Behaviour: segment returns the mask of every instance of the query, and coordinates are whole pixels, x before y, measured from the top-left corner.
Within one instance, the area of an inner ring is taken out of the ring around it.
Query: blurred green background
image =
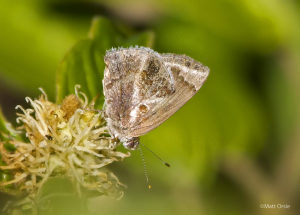
[[[55,101],[55,77],[59,64],[65,55],[78,40],[86,38],[94,15],[102,16],[140,32],[151,30],[154,34],[153,49],[159,52],[169,52],[189,55],[211,68],[211,72],[209,78],[197,95],[173,116],[159,127],[142,137],[141,141],[171,164],[171,168],[164,167],[155,157],[145,150],[145,156],[152,186],[152,190],[147,190],[141,159],[138,152],[133,152],[131,157],[120,163],[112,165],[113,170],[123,183],[127,185],[123,199],[119,201],[105,197],[95,198],[87,202],[86,212],[77,211],[76,202],[81,201],[74,197],[58,199],[54,202],[55,212],[44,212],[44,214],[220,214],[300,214],[300,120],[299,116],[300,48],[300,5],[298,1],[269,0],[216,0],[212,1],[196,0],[58,0],[18,0],[12,1],[0,0],[0,100],[2,109],[9,120],[15,122],[15,108],[17,104],[25,105],[24,96],[36,97],[39,93],[38,87],[42,87],[49,95],[51,100]],[[260,209],[262,203],[271,204],[287,204],[292,206],[288,209]]]

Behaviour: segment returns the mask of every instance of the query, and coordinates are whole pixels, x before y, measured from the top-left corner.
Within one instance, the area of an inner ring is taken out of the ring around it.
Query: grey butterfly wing
[[[140,136],[145,134],[158,126],[166,120],[172,115],[188,101],[201,87],[207,78],[209,74],[209,68],[196,61],[189,57],[184,55],[166,54],[160,54],[167,74],[171,73],[175,91],[167,95],[162,99],[152,103],[150,111],[142,116],[138,122],[133,126],[130,132],[132,136]]]
[[[106,119],[111,133],[118,138],[123,138],[134,137],[133,132],[143,119],[143,116],[148,114],[152,115],[152,111],[157,108],[157,104],[174,91],[172,76],[166,72],[166,69],[158,53],[146,48],[129,48],[127,49],[121,49],[108,52],[105,57],[106,68],[104,74],[103,84],[105,99],[106,97],[105,105]]]

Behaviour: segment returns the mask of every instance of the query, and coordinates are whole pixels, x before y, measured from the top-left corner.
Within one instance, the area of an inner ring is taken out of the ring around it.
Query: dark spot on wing
[[[173,74],[177,74],[177,76],[180,72],[180,69],[176,67],[171,67],[171,70]]]
[[[186,87],[186,86],[191,90],[195,92],[196,90],[195,86],[184,79],[184,78],[180,72],[181,70],[180,69],[176,67],[172,67],[171,70],[173,74],[176,84],[176,87],[178,87],[178,90],[181,90],[182,87]]]
[[[164,86],[157,92],[157,96],[160,97],[164,97],[171,94],[175,92],[172,88],[171,90],[168,86]]]
[[[195,64],[194,67],[195,70],[199,70],[201,67],[199,64]]]
[[[191,63],[190,61],[186,61],[185,64],[186,67],[190,67]]]
[[[148,111],[148,107],[145,105],[143,104],[139,106],[139,109],[141,113],[146,113]]]
[[[111,83],[107,83],[105,86],[108,90],[112,88],[113,84],[110,82]]]
[[[141,78],[144,84],[145,83],[147,85],[152,85],[153,83],[153,81],[151,77],[149,77],[148,72],[147,70],[143,70],[141,73]]]
[[[150,58],[148,64],[147,70],[146,71],[148,76],[153,76],[159,72],[160,68],[160,64],[159,60],[154,58]]]

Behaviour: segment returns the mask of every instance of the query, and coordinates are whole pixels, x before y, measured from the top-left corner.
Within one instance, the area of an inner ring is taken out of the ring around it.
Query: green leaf
[[[18,133],[17,135],[17,133],[12,126],[5,118],[2,112],[1,107],[0,108],[0,141],[7,140],[8,140],[13,137],[14,138],[18,139],[18,140],[22,139]]]
[[[97,17],[93,19],[90,31],[89,30],[88,38],[78,41],[66,55],[60,65],[57,72],[57,81],[56,85],[57,95],[57,102],[60,103],[65,96],[74,93],[74,86],[78,84],[81,86],[81,90],[87,95],[90,101],[95,98],[97,98],[96,103],[96,108],[101,108],[104,101],[102,90],[102,82],[104,69],[105,67],[103,59],[106,51],[113,47],[143,46],[151,47],[153,42],[153,32],[136,32],[126,26],[120,25],[104,18]]]
[[[135,44],[136,45],[150,47],[152,47],[154,42],[154,33],[150,31],[146,31],[132,36],[127,38],[124,42],[123,45],[125,47],[127,47]]]
[[[12,138],[20,140],[22,138],[16,132],[12,126],[5,118],[0,107],[0,144],[3,144],[5,149],[9,152],[14,152],[16,149],[14,145],[8,142],[8,140],[12,139]],[[0,170],[0,183],[3,182],[11,180],[12,176],[12,174],[10,170]],[[0,188],[1,191],[5,192],[9,192],[8,188],[9,189],[12,188],[12,185],[8,185]],[[7,164],[2,160],[2,156],[0,152],[0,166],[3,166]]]
[[[12,174],[10,170],[2,170],[1,168],[0,173],[0,183],[3,182],[4,182],[8,181],[12,179]],[[7,190],[13,187],[12,185],[7,185],[5,186],[0,186],[0,191],[4,192],[8,192],[7,193],[11,190]],[[2,156],[0,152],[0,166],[6,166],[6,163],[2,160]]]

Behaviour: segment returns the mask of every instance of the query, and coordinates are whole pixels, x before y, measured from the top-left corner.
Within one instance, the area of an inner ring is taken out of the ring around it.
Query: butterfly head
[[[123,146],[127,149],[132,150],[138,149],[136,148],[138,147],[140,143],[139,141],[139,137],[133,137],[129,138],[124,139],[126,140],[120,140],[123,142]]]

